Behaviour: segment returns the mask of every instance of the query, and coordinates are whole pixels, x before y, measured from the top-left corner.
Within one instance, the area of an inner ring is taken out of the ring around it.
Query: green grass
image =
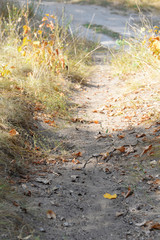
[[[117,39],[121,38],[121,35],[120,34],[109,29],[108,28],[101,25],[95,24],[91,24],[87,23],[87,24],[82,25],[87,28],[92,29],[97,33],[100,33],[111,37],[115,39]]]

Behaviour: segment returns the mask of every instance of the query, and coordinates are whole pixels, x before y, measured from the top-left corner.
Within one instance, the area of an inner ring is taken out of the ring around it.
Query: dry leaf
[[[151,229],[153,229],[160,230],[160,223],[156,222],[158,223],[153,223],[155,224],[151,225]]]
[[[146,153],[150,150],[151,150],[152,146],[153,145],[148,145],[150,146],[146,146],[141,154],[141,156]]]
[[[13,129],[9,131],[10,136],[20,135],[19,134],[15,129],[14,129]]]
[[[99,121],[95,120],[94,122],[95,124],[99,124]]]
[[[126,149],[125,148],[124,146],[120,147],[116,149],[118,150],[122,153],[124,153]]]
[[[107,153],[103,153],[102,156],[101,160],[105,160],[106,159],[110,156],[109,152],[105,152]]]
[[[137,134],[136,137],[139,138],[146,136],[147,135],[143,133],[141,134]]]
[[[52,210],[48,210],[47,213],[47,218],[52,219],[56,219],[56,215]]]
[[[158,179],[154,181],[153,184],[158,185],[160,185],[160,179]]]
[[[133,192],[129,186],[128,191],[126,194],[124,193],[121,194],[125,197],[123,198],[127,198],[133,194]]]
[[[77,157],[81,157],[82,156],[82,152],[77,152],[79,153],[73,153],[73,155]]]
[[[104,198],[109,199],[116,199],[117,198],[117,194],[114,194],[112,195],[108,193],[107,193],[103,195]]]
[[[14,206],[18,207],[19,205],[15,200],[13,203]]]
[[[160,230],[160,223],[151,221],[147,221],[144,225],[146,227],[148,227],[148,229],[153,230],[153,229]]]
[[[118,135],[118,138],[122,139],[126,136],[123,135]]]
[[[126,155],[129,155],[130,153],[134,153],[135,151],[133,147],[131,146],[129,146],[126,151]]]

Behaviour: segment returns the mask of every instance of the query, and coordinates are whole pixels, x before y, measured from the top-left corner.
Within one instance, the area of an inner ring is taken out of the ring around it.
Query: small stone
[[[154,160],[149,163],[152,165],[156,165],[158,163],[156,162],[158,161]]]
[[[55,185],[57,186],[53,187],[53,191],[55,191],[59,190],[61,186],[59,185]]]
[[[78,175],[71,175],[72,182],[74,182],[80,177]]]
[[[69,227],[71,225],[67,222],[64,222],[63,225],[65,227]]]
[[[27,186],[26,184],[23,184],[21,185],[24,190],[28,187]]]
[[[46,230],[42,227],[38,230],[40,230],[40,232],[46,232]]]
[[[51,180],[50,179],[40,178],[36,178],[36,181],[42,183],[46,185],[51,183]]]

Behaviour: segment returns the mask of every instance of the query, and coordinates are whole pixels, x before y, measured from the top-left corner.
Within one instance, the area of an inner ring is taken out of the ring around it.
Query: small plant
[[[63,45],[62,46],[62,42],[58,41],[57,37],[59,32],[58,25],[57,23],[53,24],[53,20],[56,20],[56,17],[52,15],[47,14],[42,18],[42,22],[39,26],[37,30],[31,31],[31,29],[28,25],[24,25],[23,28],[23,39],[22,44],[18,47],[18,51],[22,53],[22,57],[23,55],[27,60],[28,61],[33,61],[39,65],[46,65],[49,70],[53,70],[56,73],[60,73],[60,71],[65,69],[65,58],[61,50]]]

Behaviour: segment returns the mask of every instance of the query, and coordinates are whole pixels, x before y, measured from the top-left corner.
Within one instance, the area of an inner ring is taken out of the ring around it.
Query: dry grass
[[[70,106],[68,98],[71,94],[70,86],[74,87],[74,82],[84,82],[87,76],[90,68],[90,57],[88,53],[96,46],[83,40],[69,35],[68,30],[66,26],[59,26],[58,22],[55,22],[54,39],[55,45],[52,49],[49,44],[51,40],[51,34],[48,29],[37,39],[35,34],[40,23],[34,16],[34,5],[21,9],[17,3],[15,6],[11,0],[7,8],[6,1],[0,1],[0,36],[1,40],[0,53],[0,106],[1,110],[0,117],[0,165],[1,169],[0,186],[1,190],[0,201],[2,208],[1,215],[4,222],[0,222],[0,235],[3,228],[6,235],[7,233],[8,239],[14,239],[13,235],[19,233],[23,227],[22,219],[17,216],[19,215],[13,213],[16,207],[13,203],[17,200],[18,196],[15,190],[10,187],[10,181],[14,186],[13,182],[15,177],[25,176],[28,173],[30,161],[38,155],[39,159],[45,150],[37,152],[36,137],[34,125],[39,111],[47,119],[54,120],[53,115],[64,117],[68,115]],[[47,43],[48,48],[44,49],[33,45],[37,42],[43,43]],[[29,31],[25,33],[24,25],[28,27]],[[27,37],[27,44],[23,45],[25,37]],[[39,54],[37,58],[37,50],[46,55]],[[61,61],[61,57],[65,58],[65,62]],[[31,232],[28,226],[26,232]],[[12,134],[12,130],[16,131],[16,134]],[[2,226],[5,221],[5,228]],[[57,57],[54,56],[57,51]]]

